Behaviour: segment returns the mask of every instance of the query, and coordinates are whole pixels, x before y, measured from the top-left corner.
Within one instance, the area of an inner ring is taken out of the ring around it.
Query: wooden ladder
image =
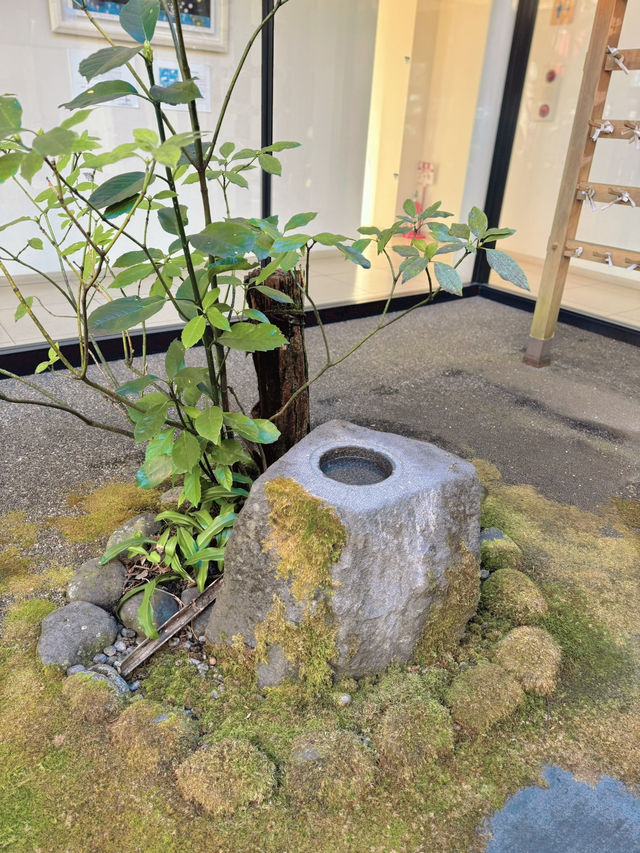
[[[537,367],[548,365],[551,359],[551,346],[559,314],[564,286],[571,258],[577,258],[626,267],[640,263],[640,252],[575,240],[580,214],[584,203],[606,202],[640,207],[640,188],[589,182],[590,170],[597,143],[611,139],[635,139],[640,132],[639,121],[616,119],[605,122],[602,117],[612,72],[640,69],[640,49],[618,49],[619,41],[627,0],[599,0],[588,50],[558,199],[524,362]]]

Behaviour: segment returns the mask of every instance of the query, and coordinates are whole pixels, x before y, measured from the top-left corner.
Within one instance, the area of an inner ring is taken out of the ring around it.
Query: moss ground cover
[[[503,485],[496,470],[481,469],[489,490],[482,523],[502,528],[523,551],[522,570],[544,596],[548,607],[535,624],[536,631],[547,631],[562,653],[555,691],[544,697],[527,690],[514,712],[479,734],[458,725],[447,704],[455,678],[478,667],[500,663],[500,642],[517,626],[507,613],[494,613],[482,605],[459,643],[428,665],[422,660],[375,677],[305,691],[287,683],[260,694],[256,687],[253,654],[238,643],[230,649],[213,649],[226,691],[212,699],[213,676],[203,677],[171,650],[157,654],[143,674],[145,698],[94,722],[87,722],[87,703],[76,696],[61,675],[36,663],[37,624],[53,605],[47,599],[16,597],[6,616],[0,650],[0,845],[9,850],[203,851],[356,851],[483,850],[484,844],[477,827],[519,787],[537,782],[543,763],[556,764],[589,781],[606,772],[631,786],[640,784],[640,691],[637,674],[640,655],[637,574],[640,563],[635,507],[611,505],[598,513],[587,513],[546,500],[529,487]],[[357,793],[320,806],[312,799],[293,794],[292,755],[297,747],[322,749],[328,777],[339,766],[330,749],[344,740],[338,731],[362,744],[366,780]],[[202,767],[192,756],[204,748],[222,756],[241,780],[254,770],[262,781],[227,814],[211,813],[182,795],[176,779],[193,780]],[[415,714],[439,724],[433,745],[421,752],[400,737]],[[413,767],[399,784],[395,755]],[[335,697],[348,692],[352,703],[342,707]],[[527,661],[513,669],[518,678]],[[225,744],[243,743],[228,753]]]

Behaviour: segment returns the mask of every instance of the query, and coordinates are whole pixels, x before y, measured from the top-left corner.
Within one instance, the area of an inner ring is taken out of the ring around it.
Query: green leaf
[[[334,246],[348,239],[346,236],[339,234],[334,234],[327,232],[322,232],[313,236],[313,240],[321,245]]]
[[[401,264],[398,270],[402,272],[402,284],[414,278],[424,271],[428,265],[429,262],[427,258],[421,257],[406,258]]]
[[[5,95],[0,98],[0,140],[13,135],[20,130],[22,119],[22,108],[18,100],[14,96]]]
[[[182,149],[178,146],[169,142],[166,142],[154,149],[152,153],[156,161],[175,170],[182,153]]]
[[[88,82],[95,77],[102,75],[111,70],[121,66],[128,62],[140,51],[139,47],[130,48],[128,47],[116,46],[118,47],[109,47],[99,50],[82,60],[79,65],[79,72]]]
[[[178,226],[176,214],[173,207],[162,208],[157,211],[160,224],[164,231],[173,235],[179,235],[180,231]],[[188,225],[188,209],[186,205],[179,205],[183,226]]]
[[[530,289],[526,275],[517,262],[504,252],[493,249],[486,249],[487,260],[492,269],[502,278],[520,288],[529,291]]]
[[[89,204],[98,209],[104,208],[129,198],[133,195],[139,194],[144,185],[145,177],[145,172],[134,171],[121,174],[109,179],[105,182],[93,192],[89,199]]]
[[[122,8],[120,14],[120,26],[138,43],[150,42],[154,33],[160,10],[159,0],[129,0]]]
[[[90,88],[84,92],[78,95],[71,101],[60,104],[59,106],[72,110],[104,103],[129,95],[137,95],[139,94],[132,84],[126,81],[116,80],[109,80],[96,83]]]
[[[409,217],[414,218],[416,217],[418,213],[415,202],[411,199],[407,199],[403,205],[403,210]]]
[[[229,332],[224,332],[218,340],[221,344],[235,350],[239,350],[247,352],[269,351],[288,344],[287,340],[278,328],[271,324],[258,324],[239,322],[234,324]]]
[[[198,315],[189,320],[183,329],[181,335],[181,339],[183,344],[186,349],[191,348],[201,340],[204,334],[206,327],[206,318],[202,315]]]
[[[182,432],[174,444],[172,452],[172,456],[175,473],[183,473],[191,471],[198,463],[201,455],[200,444],[195,436],[188,432]]]
[[[185,475],[183,489],[184,498],[194,506],[198,506],[200,504],[202,491],[201,490],[201,481],[199,468],[193,468],[195,469]]]
[[[86,109],[78,112],[73,115],[68,117],[62,121],[60,126],[64,128],[70,128],[76,125],[85,121],[90,115],[92,111],[90,109]]]
[[[190,79],[185,81],[179,81],[165,87],[158,85],[152,85],[149,91],[151,96],[155,101],[172,105],[185,104],[203,97],[194,79]]]
[[[269,421],[265,419],[252,419],[244,415],[237,413],[224,413],[224,423],[236,433],[250,441],[257,443],[268,444],[277,441],[280,435],[280,431]]]
[[[490,242],[495,240],[504,239],[509,237],[516,233],[515,229],[505,228],[491,228],[486,231],[483,237],[483,242]]]
[[[157,434],[149,441],[145,450],[145,459],[148,460],[161,456],[171,456],[173,445],[174,428],[161,431]]]
[[[451,266],[440,262],[434,262],[434,270],[436,278],[442,289],[447,292],[451,293],[455,295],[461,296],[463,291],[463,285],[457,270]]]
[[[137,443],[147,442],[152,438],[164,427],[169,403],[165,402],[149,408],[140,416],[136,423],[134,430],[134,438]]]
[[[419,253],[417,249],[413,246],[409,245],[400,245],[394,246],[392,248],[394,252],[403,257],[418,257]]]
[[[303,234],[297,234],[278,238],[273,243],[272,248],[271,246],[272,253],[281,253],[299,249],[301,247],[306,244],[309,239],[309,235]]]
[[[109,285],[109,288],[122,288],[142,280],[146,278],[154,272],[153,266],[149,263],[140,263],[122,270]]]
[[[166,455],[159,455],[145,461],[136,474],[136,480],[138,485],[144,489],[151,489],[157,487],[171,476],[173,467],[171,458]]]
[[[11,152],[0,157],[0,184],[15,175],[16,175],[20,168],[24,154],[16,152]]]
[[[212,450],[210,454],[216,463],[220,465],[232,466],[237,462],[249,463],[251,458],[244,449],[240,442],[234,439],[223,439],[217,447]]]
[[[232,170],[225,173],[225,177],[230,183],[234,184],[243,188],[248,188],[249,185],[247,180],[243,176],[236,172]]]
[[[113,267],[118,268],[128,267],[132,265],[148,261],[148,255],[157,260],[163,258],[163,254],[159,249],[151,248],[146,251],[140,250],[136,250],[124,253],[115,260],[112,264]]]
[[[44,161],[41,155],[34,151],[28,153],[23,157],[20,170],[22,176],[27,182],[31,183],[32,179],[43,166],[44,165]]]
[[[253,250],[258,231],[245,221],[227,220],[219,222],[212,223],[197,235],[193,235],[189,239],[194,247],[206,254],[227,259],[242,256],[246,253]]]
[[[300,147],[300,143],[293,141],[282,141],[271,144],[262,150],[267,151],[267,150],[278,152],[287,149],[291,149],[295,148]]]
[[[147,148],[148,151],[153,147],[158,145],[159,139],[156,132],[147,128],[137,128],[133,130],[133,135],[136,141]]]
[[[474,235],[479,238],[483,238],[488,228],[488,221],[485,213],[480,208],[473,206],[468,217],[468,223]]]
[[[368,270],[371,266],[371,262],[355,249],[348,245],[339,243],[337,247],[347,259]]]
[[[31,308],[33,304],[34,298],[33,296],[29,296],[25,298],[24,303],[20,302],[18,305],[14,314],[14,321],[17,322],[23,317],[27,314],[27,307]]]
[[[223,559],[225,554],[225,548],[217,548],[209,547],[196,552],[193,556],[184,561],[184,566],[189,566],[203,561],[210,562],[208,561]]]
[[[165,358],[165,369],[169,380],[173,380],[179,371],[185,367],[185,348],[181,341],[176,339],[170,343]]]
[[[464,223],[453,223],[449,228],[449,232],[450,236],[463,239],[464,240],[468,240],[471,234],[470,229],[468,225]]]
[[[109,206],[105,209],[104,214],[105,218],[110,219],[116,218],[116,217],[130,212],[134,207],[138,199],[138,195],[119,201]]]
[[[293,216],[289,219],[284,228],[285,233],[289,230],[306,226],[310,222],[317,217],[317,213],[300,213]]]
[[[212,326],[223,331],[229,331],[231,328],[230,324],[228,320],[217,307],[213,306],[206,310],[207,318]]]
[[[32,238],[28,240],[28,245],[32,248],[38,250],[43,250],[43,241],[39,238]]]
[[[139,395],[147,387],[157,381],[159,381],[159,377],[149,374],[129,381],[116,389],[116,393],[122,396],[128,396]]]
[[[126,539],[106,550],[100,560],[100,564],[104,565],[112,560],[131,547],[143,544],[153,544],[155,540],[148,538],[144,538],[140,533],[139,535]]]
[[[112,301],[95,309],[88,318],[89,329],[93,332],[123,332],[138,325],[160,311],[165,303],[165,298],[151,297],[127,296]]]
[[[261,153],[258,158],[258,161],[262,169],[269,174],[281,175],[282,171],[282,165],[278,159],[267,153]]]
[[[229,141],[224,143],[220,147],[219,151],[221,156],[226,159],[232,154],[235,149],[235,143]]]
[[[221,430],[223,422],[223,414],[221,409],[216,406],[210,406],[203,411],[194,421],[195,428],[199,435],[211,441],[215,444],[219,444]]]
[[[254,289],[280,303],[286,303],[293,304],[293,299],[288,294],[268,286],[264,285],[257,285]]]

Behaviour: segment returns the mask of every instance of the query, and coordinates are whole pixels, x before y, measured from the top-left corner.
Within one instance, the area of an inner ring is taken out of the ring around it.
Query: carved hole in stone
[[[392,461],[383,454],[365,447],[357,446],[343,446],[330,449],[323,453],[319,461],[319,467],[324,475],[336,481],[350,485],[372,485],[383,481],[391,475],[394,467]]]

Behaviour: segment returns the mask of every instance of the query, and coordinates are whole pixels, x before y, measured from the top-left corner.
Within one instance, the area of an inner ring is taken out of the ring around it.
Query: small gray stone
[[[205,641],[204,633],[209,622],[214,604],[213,602],[203,611],[192,619],[190,624],[195,635],[198,636],[198,641],[201,643]],[[184,605],[188,605],[193,601],[201,594],[196,586],[188,587],[181,593],[181,599]]]
[[[114,643],[114,648],[119,652],[126,652],[128,647],[126,643],[122,640],[119,640]]]
[[[348,694],[343,694],[338,698],[338,702],[341,706],[345,706],[351,703],[352,699],[352,697]]]
[[[178,611],[179,607],[178,601],[169,593],[161,589],[156,589],[151,598],[151,606],[153,613],[152,620],[154,627],[158,628]],[[138,617],[138,609],[142,600],[143,591],[140,591],[128,599],[120,609],[120,619],[124,625],[142,635],[144,631]]]
[[[88,661],[105,645],[113,641],[117,635],[117,623],[111,614],[91,603],[80,601],[76,601],[47,615],[42,622],[41,636],[37,648],[40,659],[43,664],[59,665],[65,668],[84,661]]]
[[[161,531],[161,523],[156,521],[154,513],[142,513],[129,520],[123,525],[112,533],[107,543],[106,551],[117,545],[140,534],[142,538],[152,537]]]
[[[480,576],[481,580],[485,580],[490,576],[490,572],[489,571],[485,569],[481,569],[480,572]]]
[[[161,714],[152,720],[153,723],[157,723],[164,722],[168,720],[169,720],[169,714],[164,713],[166,714]]]
[[[219,698],[219,694],[217,690],[214,689],[210,691],[210,695],[213,699],[217,699]]]
[[[180,639],[178,638],[172,638],[168,643],[169,647],[170,647],[174,648],[180,645]]]
[[[130,691],[129,685],[127,683],[114,668],[106,664],[96,664],[90,667],[89,666],[89,671],[99,674],[108,680],[121,696],[128,696]]]
[[[182,491],[182,486],[176,486],[164,492],[160,497],[159,502],[162,509],[177,508],[180,495]],[[188,500],[184,500],[180,506],[181,511],[184,511],[192,506]]]
[[[129,684],[129,688],[131,692],[135,692],[136,691],[140,688],[141,684],[142,683],[138,680],[135,681]]]
[[[92,658],[93,663],[106,663],[108,659],[107,655],[103,653],[98,653]]]
[[[126,638],[132,639],[136,637],[136,633],[134,630],[127,628],[122,628],[120,631],[121,636],[125,637]]]
[[[85,666],[81,664],[77,664],[67,668],[66,673],[68,676],[73,675],[86,670]]]
[[[277,686],[288,677],[292,676],[296,670],[285,656],[281,647],[274,644],[269,647],[267,662],[261,662],[257,668],[257,684],[259,691],[267,687]]]
[[[110,646],[106,646],[103,650],[104,654],[108,657],[112,657],[116,655],[117,654],[117,650],[115,646],[113,645],[108,645]]]
[[[113,610],[121,598],[127,571],[119,560],[113,560],[102,566],[97,558],[88,560],[78,568],[69,583],[67,590],[67,595],[70,601],[78,600],[91,602],[108,610]]]

